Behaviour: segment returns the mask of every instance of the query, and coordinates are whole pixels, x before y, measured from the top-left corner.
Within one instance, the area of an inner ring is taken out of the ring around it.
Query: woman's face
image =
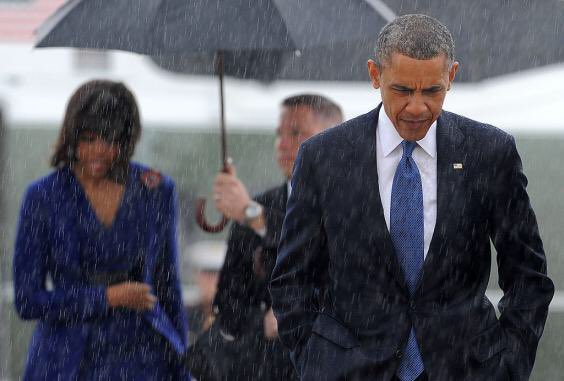
[[[119,154],[119,145],[114,142],[109,142],[103,139],[98,135],[92,132],[82,132],[79,136],[76,155],[77,159],[77,169],[80,170],[83,176],[94,179],[101,179],[107,176],[114,162],[117,158]]]

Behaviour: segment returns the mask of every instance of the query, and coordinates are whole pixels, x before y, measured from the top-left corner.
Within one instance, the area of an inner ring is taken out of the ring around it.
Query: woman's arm
[[[187,334],[188,328],[187,319],[183,304],[179,271],[177,243],[177,203],[174,183],[169,179],[164,179],[162,186],[163,190],[160,208],[158,226],[159,235],[158,239],[162,240],[163,244],[162,250],[156,263],[154,283],[156,295],[159,303],[166,313],[186,346],[187,342]]]
[[[49,234],[50,223],[47,211],[48,202],[45,190],[39,185],[34,185],[27,190],[21,209],[17,231],[13,264],[15,303],[16,310],[22,319],[29,320],[38,319],[46,321],[64,322],[83,321],[105,316],[108,309],[105,287],[90,285],[75,277],[63,278],[65,282],[57,282],[50,291],[46,288],[47,276],[55,271],[67,271],[63,268],[50,268],[50,256],[53,250]]]

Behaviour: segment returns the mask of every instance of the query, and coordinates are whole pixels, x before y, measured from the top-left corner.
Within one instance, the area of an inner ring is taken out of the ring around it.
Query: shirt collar
[[[387,156],[399,146],[403,140],[395,128],[392,122],[387,115],[382,105],[379,112],[377,133],[383,155]],[[436,157],[436,133],[437,121],[435,121],[429,129],[425,137],[417,142],[420,147],[431,157]]]

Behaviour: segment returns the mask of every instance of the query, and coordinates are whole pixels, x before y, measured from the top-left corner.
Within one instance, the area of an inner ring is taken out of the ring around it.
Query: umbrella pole
[[[224,106],[224,52],[220,50],[217,54],[216,73],[219,77],[220,91],[220,134],[221,148],[222,168],[222,172],[227,173],[228,171],[227,147],[226,140],[226,134]],[[229,221],[224,215],[217,225],[212,225],[207,222],[205,215],[205,210],[206,200],[203,198],[198,198],[196,205],[196,222],[205,232],[212,233],[220,233],[225,227]]]
[[[217,66],[216,70],[219,77],[220,105],[220,129],[221,149],[223,172],[227,173],[228,169],[226,139],[225,115],[224,100],[224,52],[220,50],[217,56]]]

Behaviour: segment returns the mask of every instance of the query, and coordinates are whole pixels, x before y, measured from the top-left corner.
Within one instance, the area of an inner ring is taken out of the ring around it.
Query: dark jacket
[[[513,138],[499,129],[444,111],[439,116],[437,130],[437,221],[416,292],[410,297],[385,221],[379,193],[376,158],[378,108],[312,138],[302,145],[296,161],[277,262],[272,275],[271,291],[281,339],[291,350],[296,365],[303,380],[369,379],[390,380],[398,367],[411,327],[415,329],[426,371],[430,380],[527,380],[530,374],[554,289],[553,283],[546,275],[546,261],[536,221],[526,190],[527,184]],[[490,238],[496,249],[499,268],[499,284],[505,295],[499,305],[501,316],[497,319],[493,305],[485,295],[491,264]]]
[[[268,287],[271,273],[276,260],[278,242],[284,217],[287,198],[287,183],[264,192],[254,199],[264,207],[266,226],[266,235],[262,237],[258,235],[250,228],[234,223],[231,229],[225,262],[221,272],[214,307],[217,316],[219,328],[224,332],[235,337],[233,342],[224,342],[218,345],[225,347],[224,357],[233,357],[233,362],[227,378],[242,380],[292,380],[295,375],[288,351],[278,340],[268,340],[264,338],[263,320],[266,311],[270,310],[271,302]]]
[[[260,237],[251,229],[237,223],[232,225],[228,241],[228,246],[225,261],[220,274],[217,293],[214,302],[214,307],[224,330],[236,335],[245,329],[245,325],[252,313],[258,309],[265,311],[270,308],[271,302],[268,287],[270,276],[276,260],[278,243],[284,217],[287,198],[287,183],[258,195],[255,200],[263,206],[266,223],[266,237]]]

